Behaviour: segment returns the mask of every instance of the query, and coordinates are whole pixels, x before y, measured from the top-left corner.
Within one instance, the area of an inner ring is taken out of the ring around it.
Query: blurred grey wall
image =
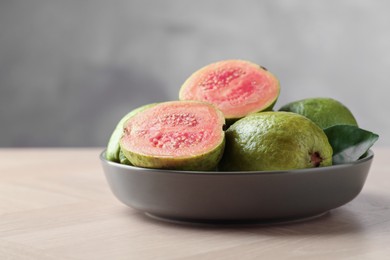
[[[265,66],[280,78],[282,90],[276,108],[287,102],[307,97],[328,96],[340,100],[352,110],[362,127],[380,134],[378,145],[390,145],[390,121],[387,114],[390,110],[389,94],[390,44],[390,1],[350,0],[331,1],[323,0],[269,0],[265,1],[199,0],[195,1],[153,0],[0,0],[0,147],[53,146],[104,146],[118,120],[129,111],[136,107],[147,103],[177,99],[180,84],[195,70],[214,61],[233,58],[247,59]]]

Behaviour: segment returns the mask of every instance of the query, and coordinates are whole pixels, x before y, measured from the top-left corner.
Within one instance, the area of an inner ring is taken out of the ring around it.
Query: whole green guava
[[[281,107],[278,111],[287,111],[297,113],[302,115],[310,119],[319,126],[323,129],[327,128],[334,125],[341,125],[339,124],[359,126],[357,122],[351,111],[343,104],[335,99],[323,97],[316,98],[309,98],[296,101],[287,104]]]
[[[234,123],[226,132],[226,144],[224,154],[219,166],[219,169],[223,171],[261,171],[286,170],[308,168],[332,165],[332,148],[323,130],[310,120],[302,115],[290,112],[275,112],[273,111],[256,113],[243,118]]]

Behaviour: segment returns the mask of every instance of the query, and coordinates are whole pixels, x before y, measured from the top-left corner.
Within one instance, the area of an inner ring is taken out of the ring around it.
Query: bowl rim
[[[282,170],[260,171],[194,171],[184,170],[186,171],[178,170],[161,169],[151,168],[145,168],[129,165],[121,164],[117,162],[110,161],[105,158],[106,148],[99,155],[100,160],[104,163],[111,166],[124,169],[147,173],[147,172],[151,172],[155,173],[158,172],[163,173],[191,175],[216,175],[220,176],[231,175],[264,175],[273,174],[271,175],[280,174],[287,174],[285,173],[293,174],[297,174],[319,172],[325,171],[330,169],[334,170],[339,169],[346,168],[350,167],[354,165],[358,165],[368,161],[372,160],[374,156],[374,152],[370,149],[367,151],[367,155],[364,157],[355,161],[347,163],[313,168],[296,169],[288,170]]]

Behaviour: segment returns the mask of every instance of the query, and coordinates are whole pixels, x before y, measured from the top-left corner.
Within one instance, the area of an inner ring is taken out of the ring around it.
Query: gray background
[[[350,108],[362,127],[380,134],[380,139],[376,145],[390,145],[388,112],[390,108],[389,95],[390,45],[390,1],[350,0],[335,1],[283,0],[256,1],[200,0],[195,1],[151,0],[63,0],[0,0],[0,147],[56,146],[104,146],[118,120],[131,109],[147,103],[177,99],[178,91],[183,81],[195,70],[214,61],[233,58],[247,59],[265,66],[280,79],[282,90],[275,109],[287,102],[307,97],[326,96],[338,99]]]

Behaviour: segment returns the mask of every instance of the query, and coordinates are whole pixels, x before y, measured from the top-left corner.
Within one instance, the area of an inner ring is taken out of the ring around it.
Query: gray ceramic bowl
[[[133,208],[159,218],[181,221],[214,222],[239,221],[259,221],[282,220],[305,218],[320,215],[349,202],[357,196],[362,189],[369,171],[374,155],[372,151],[368,152],[367,156],[353,163],[317,168],[285,171],[251,172],[210,172],[149,169],[123,165],[105,160],[104,150],[100,156],[106,178],[113,193],[121,202]]]

